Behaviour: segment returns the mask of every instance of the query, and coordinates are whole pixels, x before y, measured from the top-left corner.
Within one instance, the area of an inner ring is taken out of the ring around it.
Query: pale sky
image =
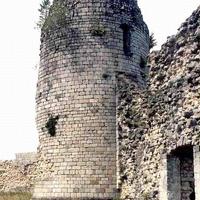
[[[40,34],[38,30],[34,29],[38,16],[38,8],[41,0],[12,0],[10,1],[0,0],[0,23],[1,27],[0,38],[0,90],[1,94],[0,103],[0,159],[13,159],[15,153],[22,152],[36,151],[38,143],[38,138],[35,123],[35,96],[37,76],[36,66],[38,66],[39,60],[39,54]],[[156,38],[159,46],[166,41],[167,36],[171,35],[176,33],[177,29],[184,20],[191,15],[192,11],[196,9],[199,4],[199,0],[137,0],[142,11],[145,20],[149,27],[150,32],[154,32]]]

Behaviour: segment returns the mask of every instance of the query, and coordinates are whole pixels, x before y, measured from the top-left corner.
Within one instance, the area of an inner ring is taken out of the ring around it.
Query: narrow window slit
[[[131,30],[130,26],[129,26],[126,24],[122,24],[121,27],[123,31],[123,46],[124,54],[127,56],[132,56],[131,45]]]

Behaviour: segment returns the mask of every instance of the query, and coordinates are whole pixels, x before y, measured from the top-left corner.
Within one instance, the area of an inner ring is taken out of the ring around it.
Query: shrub
[[[64,1],[58,0],[60,1],[55,1],[51,6],[51,1],[49,0],[42,0],[42,2],[40,5],[40,9],[38,9],[39,13],[40,13],[38,22],[37,23],[37,28],[41,29],[45,31],[51,30],[51,29],[59,27],[64,25],[66,21],[66,17],[68,14],[67,4],[66,6],[63,2]]]
[[[155,46],[157,45],[156,39],[155,38],[154,33],[151,33],[150,38],[150,44],[149,48],[151,49]]]

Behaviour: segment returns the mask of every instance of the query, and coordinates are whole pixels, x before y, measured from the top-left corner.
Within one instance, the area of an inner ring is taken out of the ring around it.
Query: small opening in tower
[[[123,31],[123,44],[124,54],[127,56],[132,56],[131,47],[131,31],[130,26],[126,24],[122,24],[121,27]]]
[[[46,123],[46,125],[45,126],[48,131],[48,132],[50,135],[52,137],[56,135],[56,126],[58,122],[59,116],[56,116],[54,117],[51,115]]]

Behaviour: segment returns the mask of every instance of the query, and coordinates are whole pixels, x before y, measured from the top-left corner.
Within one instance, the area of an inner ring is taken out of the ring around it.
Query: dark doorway
[[[194,175],[194,170],[193,151],[193,147],[191,146],[182,146],[173,151],[172,152],[168,157],[168,187],[170,191],[176,198],[172,196],[169,200],[195,200],[195,196]]]
[[[190,200],[195,200],[195,195],[194,191],[193,191],[190,196]]]

